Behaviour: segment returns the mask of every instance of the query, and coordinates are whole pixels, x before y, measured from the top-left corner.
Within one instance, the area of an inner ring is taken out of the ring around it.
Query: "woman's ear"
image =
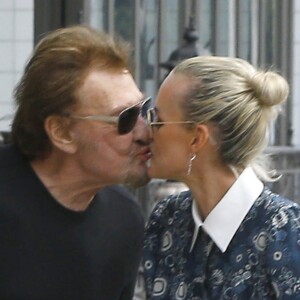
[[[203,148],[203,146],[207,144],[209,140],[209,137],[210,135],[208,126],[204,124],[198,124],[195,129],[193,137],[191,141],[191,145],[193,153],[196,153]]]
[[[72,153],[76,152],[76,146],[72,138],[69,128],[68,124],[65,121],[63,117],[59,116],[52,115],[47,117],[44,124],[44,127],[50,140],[55,147],[65,152]]]

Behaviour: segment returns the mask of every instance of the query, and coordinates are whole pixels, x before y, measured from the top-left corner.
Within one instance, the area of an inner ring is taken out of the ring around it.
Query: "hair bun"
[[[277,105],[284,102],[287,98],[289,93],[289,86],[286,80],[280,75],[274,72],[270,71],[262,72],[264,71],[258,71],[250,80],[250,85],[253,89],[256,96],[261,106],[265,106],[268,107],[272,106]]]

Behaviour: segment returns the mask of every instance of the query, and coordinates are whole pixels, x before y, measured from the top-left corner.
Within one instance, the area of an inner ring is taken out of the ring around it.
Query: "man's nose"
[[[140,115],[138,118],[137,122],[133,130],[134,132],[135,140],[141,140],[147,143],[149,143],[151,137],[150,134],[150,129],[148,124],[146,120]]]

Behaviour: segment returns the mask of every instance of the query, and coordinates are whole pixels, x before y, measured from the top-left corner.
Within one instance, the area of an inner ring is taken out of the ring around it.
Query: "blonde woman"
[[[144,247],[143,268],[148,299],[300,299],[300,210],[297,204],[271,192],[263,183],[277,179],[270,170],[263,152],[268,142],[268,129],[271,123],[277,116],[281,106],[287,99],[289,89],[286,80],[275,72],[258,70],[244,60],[226,57],[202,57],[190,58],[179,64],[164,81],[159,91],[155,108],[148,110],[148,120],[152,129],[151,163],[148,172],[151,177],[172,179],[185,183],[190,190],[169,197],[158,203],[152,213],[147,226]]]

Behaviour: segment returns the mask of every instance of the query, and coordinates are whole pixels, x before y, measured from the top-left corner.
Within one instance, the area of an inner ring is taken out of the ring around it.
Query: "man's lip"
[[[146,160],[150,159],[151,155],[151,151],[149,147],[145,148],[138,152],[137,155],[143,159],[143,160],[148,161]]]

